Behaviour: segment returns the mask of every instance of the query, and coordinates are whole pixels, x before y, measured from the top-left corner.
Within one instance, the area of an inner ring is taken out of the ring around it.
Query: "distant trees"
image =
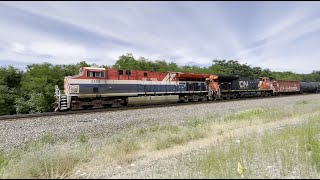
[[[124,69],[138,69],[137,67],[138,64],[137,59],[136,61],[131,53],[129,53],[125,55],[121,55],[114,65],[112,66],[113,68]]]
[[[0,67],[0,115],[9,114],[16,114],[15,101],[15,99],[21,95],[20,91],[21,85],[21,81],[23,76],[23,72],[11,66],[7,67]]]
[[[54,96],[54,86],[56,85],[63,86],[64,75],[68,75],[70,69],[66,67],[67,71],[64,71],[60,65],[53,65],[49,63],[45,63],[41,64],[36,64],[28,65],[21,84],[22,88],[23,95],[16,101],[19,111],[18,113],[25,113],[25,111],[34,112],[44,112],[52,110],[52,105],[55,101]]]
[[[131,53],[120,55],[114,65],[103,65],[99,66],[95,64],[89,64],[85,61],[81,61],[75,64],[71,64],[53,65],[49,63],[35,64],[28,65],[25,72],[11,66],[0,67],[0,115],[11,114],[44,112],[53,110],[54,96],[54,86],[57,85],[61,88],[63,88],[64,78],[66,76],[72,76],[78,74],[81,67],[95,66],[99,67],[123,69],[142,70],[160,72],[165,72],[169,71],[176,72],[202,73],[224,75],[235,75],[251,77],[259,77],[264,76],[269,77],[272,79],[281,79],[307,81],[320,81],[320,71],[316,70],[309,74],[297,74],[289,71],[285,72],[273,72],[268,69],[262,69],[259,67],[252,67],[246,64],[242,64],[235,60],[212,60],[212,64],[207,67],[201,67],[193,65],[178,66],[176,63],[172,62],[169,63],[162,59],[151,61],[144,57],[135,58]]]
[[[246,64],[241,64],[237,61],[231,60],[228,61],[224,60],[213,60],[213,64],[209,67],[209,69],[213,74],[228,75],[236,75],[243,76],[248,77],[246,76],[255,77],[260,75],[260,71],[255,73],[258,69],[254,69],[249,66]]]

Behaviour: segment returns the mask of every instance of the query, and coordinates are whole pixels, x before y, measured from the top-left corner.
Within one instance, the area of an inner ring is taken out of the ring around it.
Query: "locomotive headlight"
[[[70,93],[79,93],[79,85],[70,85]]]

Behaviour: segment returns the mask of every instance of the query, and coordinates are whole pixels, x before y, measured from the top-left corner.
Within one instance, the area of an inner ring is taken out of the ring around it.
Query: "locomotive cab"
[[[84,67],[80,69],[80,71],[79,75],[81,76],[85,75],[86,78],[93,78],[104,79],[106,72],[105,74],[106,69],[104,68],[98,68],[88,67]]]
[[[267,77],[260,77],[260,81],[259,86],[261,90],[271,90],[272,88],[272,84],[270,83],[270,79]]]

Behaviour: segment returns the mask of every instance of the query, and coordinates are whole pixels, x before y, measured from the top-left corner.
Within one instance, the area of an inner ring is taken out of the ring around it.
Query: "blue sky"
[[[309,73],[313,70],[320,70],[320,2],[225,2],[199,2],[195,1],[175,2],[149,2],[145,1],[129,2],[89,2],[80,1],[76,2],[51,1],[47,2],[0,2],[0,66],[7,65],[13,65],[17,67],[25,67],[26,64],[48,62],[55,64],[63,64],[76,63],[82,60],[100,65],[113,65],[120,55],[132,52],[135,58],[143,57],[153,60],[162,59],[182,65],[210,66],[213,59],[231,59],[254,66],[270,69],[274,71],[292,71],[298,73]]]

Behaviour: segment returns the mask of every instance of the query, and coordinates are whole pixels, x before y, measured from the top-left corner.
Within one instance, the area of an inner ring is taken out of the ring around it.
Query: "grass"
[[[256,134],[251,138],[240,139],[240,143],[233,143],[226,146],[214,146],[209,153],[194,162],[200,168],[193,171],[201,171],[201,178],[256,178],[281,178],[286,177],[290,178],[294,177],[303,178],[317,178],[320,174],[320,133],[319,129],[320,125],[320,114],[309,118],[307,123],[296,127],[286,127],[281,130],[275,132],[267,133],[261,136]],[[237,170],[239,162],[243,168],[242,177]]]
[[[8,162],[8,158],[6,154],[2,153],[0,153],[0,172],[2,168],[6,166]]]
[[[118,134],[113,136],[105,142],[106,144],[100,151],[107,159],[112,160],[116,163],[121,164],[128,163],[132,161],[135,155],[140,151],[156,151],[161,150],[172,147],[175,145],[180,145],[184,144],[193,140],[202,138],[206,136],[206,132],[198,126],[190,125],[193,123],[183,126],[164,124],[163,125],[157,124],[146,128],[142,128],[134,129],[124,134]]]
[[[113,136],[110,140],[107,141],[107,145],[102,148],[101,153],[108,157],[110,159],[115,161],[116,163],[121,164],[128,163],[132,161],[135,153],[139,150],[140,150],[140,148],[137,142],[133,139],[129,137],[125,137],[116,135],[117,136]]]
[[[84,143],[88,142],[88,137],[84,134],[86,133],[81,133],[78,140],[80,143]]]
[[[254,125],[262,124],[299,116],[314,112],[319,112],[319,102],[312,102],[302,101],[291,105],[285,106],[279,109],[271,108],[256,108],[226,115],[213,113],[200,117],[194,117],[185,123],[177,125],[165,124],[156,124],[143,128],[132,128],[127,131],[119,133],[105,139],[104,143],[95,148],[90,144],[88,135],[84,133],[79,134],[73,141],[66,141],[52,134],[45,135],[38,140],[27,143],[24,149],[4,153],[0,153],[0,178],[67,178],[72,176],[76,167],[82,165],[95,158],[103,158],[109,163],[124,164],[132,162],[138,155],[147,152],[160,151],[165,149],[172,148],[177,145],[183,145],[192,141],[224,135],[233,129]],[[299,130],[309,136],[297,136],[291,137],[292,132],[300,134],[293,129],[285,131],[285,133],[267,135],[263,138],[257,136],[250,140],[241,139],[239,144],[234,144],[213,149],[211,153],[204,160],[197,162],[201,168],[203,177],[232,178],[239,178],[240,177],[236,172],[238,162],[242,165],[245,177],[253,177],[257,171],[251,164],[259,160],[257,167],[265,169],[266,164],[281,166],[281,171],[282,175],[292,170],[296,161],[292,162],[288,160],[288,155],[299,151],[290,151],[289,147],[283,150],[279,150],[273,153],[277,148],[282,147],[284,141],[291,148],[295,148],[294,144],[300,148],[303,147],[309,152],[310,157],[306,154],[301,153],[299,157],[312,162],[312,166],[319,168],[319,135],[313,125],[309,125],[307,129]],[[259,152],[273,155],[267,156],[259,156]],[[296,145],[296,139],[302,140],[300,144]],[[257,149],[258,144],[262,149]],[[302,146],[304,142],[308,143]]]
[[[37,140],[28,142],[23,148],[0,154],[0,178],[41,178],[39,179],[48,178],[66,178],[72,175],[72,171],[75,167],[81,163],[87,162],[90,158],[93,153],[88,146],[84,146],[81,144],[65,144],[65,141],[60,138],[50,133],[43,136]],[[82,135],[79,139],[83,139]]]
[[[190,121],[190,122],[183,126],[173,125],[157,125],[146,128],[139,129],[136,131],[138,136],[143,137],[142,143],[143,143],[145,147],[149,147],[149,149],[154,150],[158,150],[165,149],[171,147],[175,145],[179,145],[184,144],[190,141],[206,137],[206,133],[204,129],[202,129],[200,122],[196,119],[194,119]]]
[[[233,121],[245,121],[259,118],[263,118],[267,117],[270,113],[276,111],[276,109],[272,108],[258,108],[254,109],[251,109],[243,111],[241,111],[237,113],[225,116],[224,119],[224,121],[228,122]]]
[[[38,140],[26,142],[25,146],[23,147],[25,151],[30,151],[32,148],[32,150],[41,149],[43,146],[48,145],[54,145],[58,142],[59,138],[55,136],[51,133],[47,133],[49,134],[44,135],[40,138]]]
[[[17,159],[12,159],[8,164],[3,174],[3,178],[42,178],[65,178],[70,176],[70,173],[74,167],[76,167],[80,162],[84,162],[87,157],[83,155],[87,154],[82,150],[72,149],[62,151],[57,148],[49,149],[45,148],[35,152],[29,152],[22,155]]]

